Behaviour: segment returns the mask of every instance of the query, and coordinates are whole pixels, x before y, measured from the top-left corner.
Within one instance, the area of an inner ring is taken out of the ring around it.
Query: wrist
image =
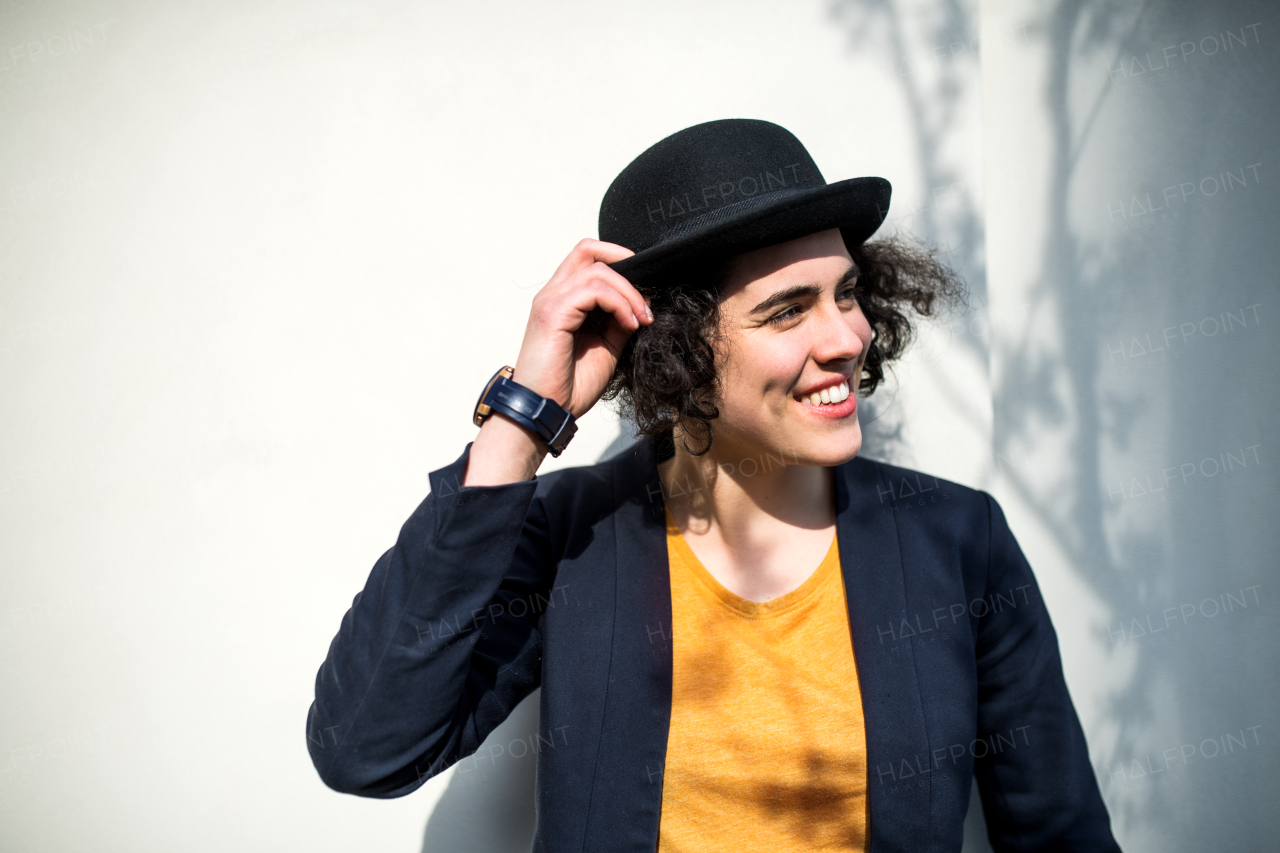
[[[486,419],[472,445],[462,482],[462,486],[485,486],[509,484],[533,479],[548,451],[539,439],[522,426],[502,413],[496,412]]]
[[[514,363],[512,379],[536,394],[554,402],[568,411],[569,398],[564,389],[555,381],[546,381],[542,375],[536,370],[536,366],[522,366],[519,360]]]

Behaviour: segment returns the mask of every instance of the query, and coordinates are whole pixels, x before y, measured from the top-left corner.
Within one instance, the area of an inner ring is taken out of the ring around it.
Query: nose
[[[844,312],[834,301],[823,301],[815,322],[809,325],[813,332],[812,351],[814,359],[819,363],[843,363],[859,358],[869,345],[871,334],[870,326],[856,301],[853,308]]]

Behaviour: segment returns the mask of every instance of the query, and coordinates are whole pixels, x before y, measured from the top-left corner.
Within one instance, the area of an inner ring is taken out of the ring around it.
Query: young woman
[[[976,778],[995,850],[1117,851],[1063,676],[1055,634],[1030,569],[993,498],[983,492],[861,457],[857,397],[871,393],[912,335],[908,309],[924,315],[961,294],[957,279],[930,256],[892,240],[866,243],[889,209],[889,182],[863,177],[828,185],[797,138],[768,121],[726,120],[690,127],[649,148],[618,176],[601,205],[600,240],[581,240],[536,296],[514,370],[498,371],[475,409],[480,432],[454,463],[430,474],[431,490],[356,597],[319,673],[308,723],[309,750],[323,780],[339,791],[374,797],[400,797],[475,750],[527,694],[541,686],[535,849],[553,851],[960,850],[972,778]],[[618,399],[640,434],[636,444],[604,463],[535,476],[546,453],[560,454],[581,417],[600,399]]]

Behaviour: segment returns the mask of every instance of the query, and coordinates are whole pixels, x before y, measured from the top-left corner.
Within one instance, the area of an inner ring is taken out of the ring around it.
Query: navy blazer
[[[497,486],[461,486],[471,443],[456,461],[430,474],[431,492],[404,524],[395,546],[383,554],[344,618],[319,673],[307,724],[309,753],[323,781],[334,790],[370,797],[399,798],[474,751],[526,695],[542,686],[537,761],[535,851],[654,851],[657,842],[672,687],[671,610],[664,498],[653,443],[644,437],[610,460]],[[997,851],[1118,851],[1064,679],[1055,632],[1033,575],[996,501],[985,492],[857,456],[835,469],[838,546],[866,726],[870,853],[960,851],[972,779],[976,776],[992,847]]]

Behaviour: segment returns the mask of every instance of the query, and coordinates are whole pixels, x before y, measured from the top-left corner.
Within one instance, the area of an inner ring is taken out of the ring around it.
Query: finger
[[[575,292],[586,297],[582,319],[584,324],[592,309],[598,309],[612,316],[625,333],[629,334],[639,328],[643,321],[635,312],[631,302],[617,290],[599,279],[591,279],[579,287]],[[599,329],[591,329],[599,334],[603,332]]]
[[[574,273],[599,261],[607,264],[616,262],[634,254],[632,250],[617,244],[583,237],[559,266],[548,283],[555,284],[565,280]]]
[[[584,328],[599,334],[603,330],[595,324],[587,325],[587,321],[594,310],[614,319],[628,335],[639,327],[639,320],[635,317],[630,304],[619,292],[598,279],[587,279],[551,298],[537,313],[549,328],[574,333]]]
[[[611,288],[626,300],[632,313],[642,325],[651,322],[648,309],[648,302],[640,292],[623,276],[602,262],[597,262],[589,267],[579,271],[562,286],[566,289],[580,286],[589,281],[599,281]]]
[[[573,333],[582,328],[593,310],[606,325],[610,316],[629,333],[639,327],[641,320],[635,314],[631,302],[616,289],[589,271],[581,271],[554,291],[543,290],[535,298],[535,305],[530,322],[536,321],[547,329]],[[584,328],[598,333],[602,330],[594,323]]]
[[[603,329],[597,334],[614,359],[614,364],[620,356],[633,331],[622,327],[615,323],[605,323]]]

